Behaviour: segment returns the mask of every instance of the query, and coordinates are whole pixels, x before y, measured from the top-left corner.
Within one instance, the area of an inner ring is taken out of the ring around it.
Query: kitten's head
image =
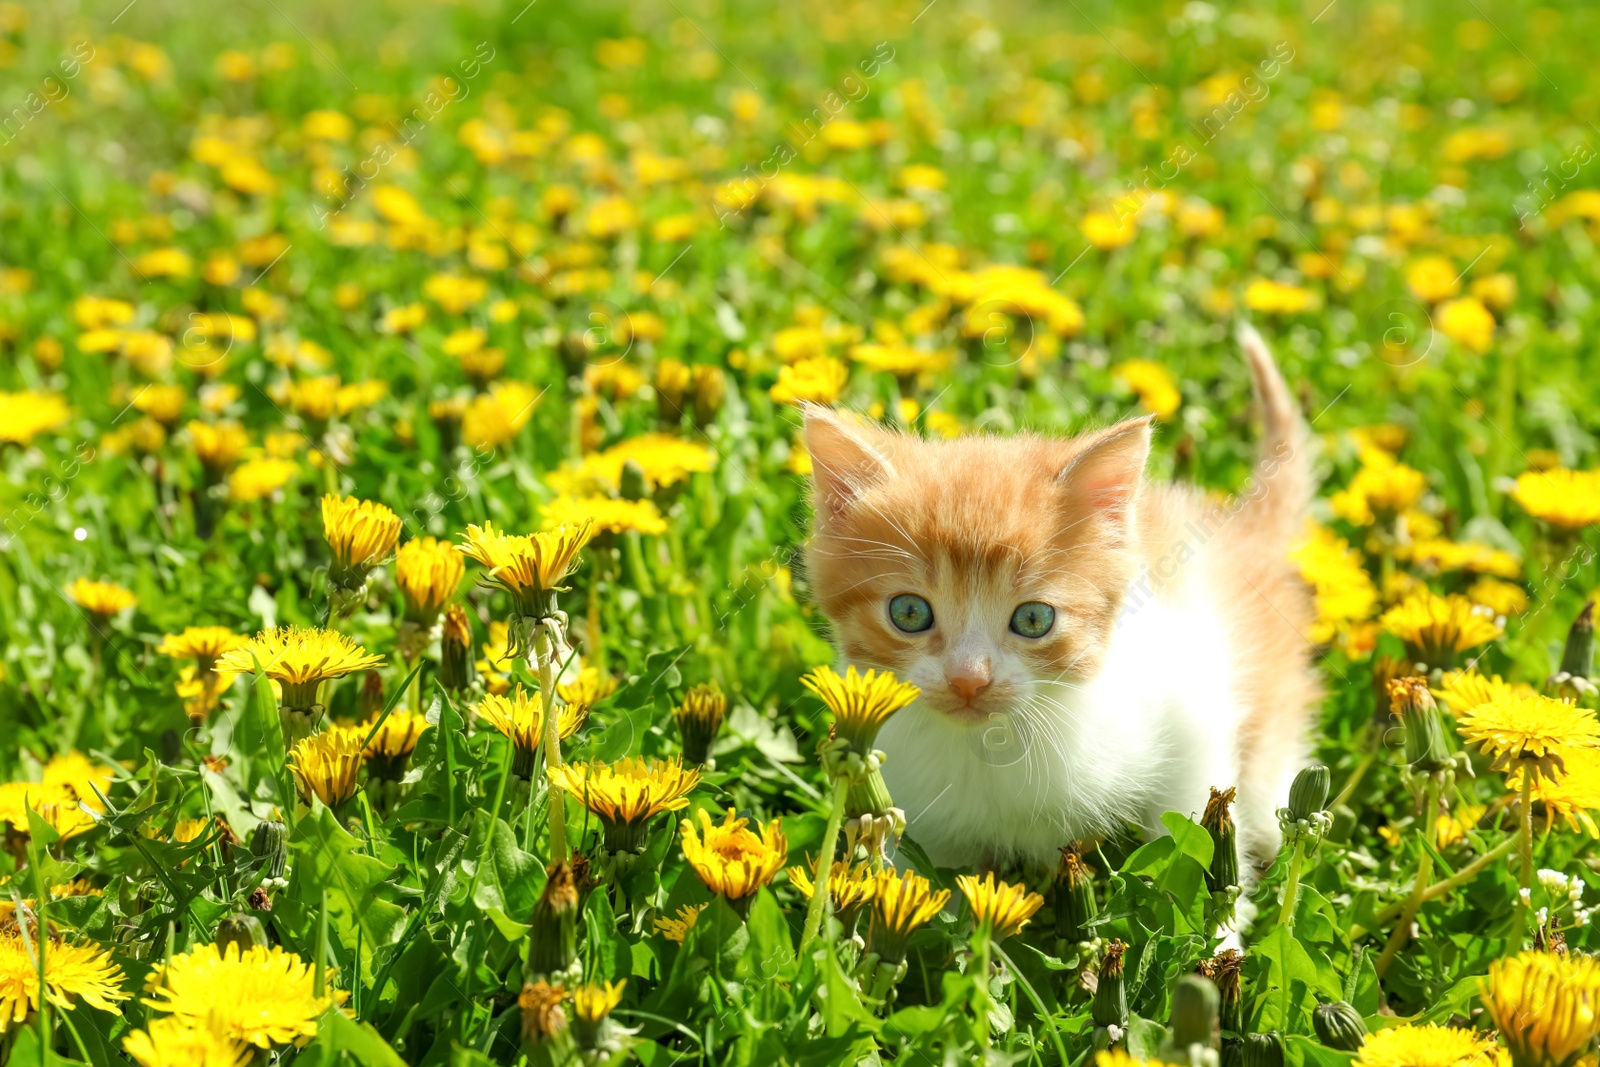
[[[1072,439],[968,437],[932,442],[858,422],[849,416],[813,406],[806,411],[806,439],[814,470],[815,532],[808,551],[809,576],[848,663],[888,669],[923,689],[923,702],[951,716],[976,720],[1017,707],[1049,683],[1081,681],[1098,673],[1124,591],[1134,573],[1133,518],[1150,443],[1150,422],[1139,418]]]

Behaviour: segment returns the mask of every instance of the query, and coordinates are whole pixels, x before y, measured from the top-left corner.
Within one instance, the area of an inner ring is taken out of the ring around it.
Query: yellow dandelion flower
[[[484,580],[505,590],[512,596],[517,615],[543,617],[551,610],[552,593],[561,589],[560,584],[576,566],[578,554],[594,533],[592,526],[585,524],[529,535],[509,535],[495,529],[490,522],[481,527],[470,525],[464,535],[465,541],[457,550],[487,568]]]
[[[1357,1054],[1353,1067],[1489,1067],[1493,1062],[1494,1041],[1486,1035],[1469,1030],[1432,1024],[1420,1025],[1410,1024],[1390,1028],[1370,1034]]]
[[[76,604],[101,622],[132,608],[138,603],[137,597],[129,590],[115,583],[88,580],[79,576],[68,588],[67,594]]]
[[[239,424],[232,422],[208,423],[196,420],[187,423],[188,437],[192,448],[209,476],[216,478],[236,464],[241,457],[248,444],[248,436]]]
[[[849,353],[851,360],[873,370],[891,374],[898,378],[909,379],[943,370],[954,362],[954,351],[922,349],[902,343],[888,344],[867,343],[852,346]]]
[[[588,456],[578,467],[552,473],[548,479],[552,487],[564,494],[576,496],[602,495],[619,490],[623,470],[630,462],[636,465],[644,477],[647,491],[669,487],[685,481],[693,474],[713,470],[717,454],[706,445],[659,433],[649,433],[622,441],[601,452]]]
[[[1381,517],[1391,517],[1413,506],[1421,497],[1426,489],[1426,476],[1379,449],[1366,449],[1362,455],[1362,465],[1345,489],[1333,494],[1329,501],[1336,516],[1358,526],[1371,525]]]
[[[581,1024],[597,1024],[605,1018],[620,1004],[626,983],[624,979],[614,983],[608,982],[586,984],[575,989],[572,994],[574,1013]]]
[[[43,984],[48,1001],[59,1009],[72,1010],[78,999],[104,1011],[121,1014],[117,1003],[130,997],[122,988],[123,974],[107,952],[92,944],[75,944],[51,938],[45,948]],[[38,942],[25,943],[20,928],[13,926],[0,932],[0,1035],[23,1023],[38,1009],[41,983],[37,963]]]
[[[1569,528],[1579,528],[1600,522],[1600,471],[1575,471],[1562,468],[1544,470],[1530,470],[1518,476],[1510,494],[1524,510],[1533,516],[1557,526]]]
[[[801,678],[801,683],[821,698],[833,715],[837,735],[849,742],[854,750],[864,755],[870,752],[879,730],[892,715],[914,701],[921,693],[917,686],[899,681],[891,672],[871,669],[861,675],[852,664],[842,676],[824,664]]]
[[[1522,614],[1529,606],[1528,595],[1521,585],[1486,576],[1478,579],[1466,591],[1466,595],[1473,603],[1488,609],[1498,616],[1510,616]]]
[[[1516,1064],[1569,1065],[1591,1050],[1600,1031],[1600,961],[1582,955],[1563,956],[1543,952],[1526,952],[1491,963],[1479,995]]]
[[[215,944],[200,945],[156,964],[149,977],[144,1005],[197,1026],[205,1026],[230,1039],[260,1049],[301,1042],[316,1035],[319,1017],[334,1003],[343,1000],[343,994],[316,996],[312,965],[279,946],[253,946],[242,952],[235,942],[221,949]]]
[[[185,1018],[163,1016],[151,1019],[146,1030],[133,1030],[123,1041],[123,1050],[141,1067],[246,1067],[254,1059],[254,1049],[212,1029],[204,1023],[197,1024]]]
[[[157,649],[159,653],[178,659],[194,659],[202,671],[209,671],[218,659],[230,651],[243,646],[248,639],[223,626],[189,626],[178,635],[166,634]]]
[[[1438,330],[1473,353],[1482,354],[1488,351],[1492,344],[1496,323],[1493,315],[1477,298],[1468,296],[1448,301],[1435,309],[1434,320]]]
[[[596,763],[566,764],[548,769],[550,779],[601,820],[604,834],[604,850],[610,853],[641,852],[647,843],[649,822],[658,814],[682,809],[688,805],[687,796],[700,782],[699,771],[685,769],[676,757],[659,763],[627,757],[613,764]]]
[[[1437,688],[1432,689],[1433,695],[1446,702],[1451,713],[1458,717],[1492,701],[1507,698],[1515,694],[1533,695],[1535,691],[1523,683],[1506,683],[1499,675],[1486,676],[1471,670],[1455,670],[1444,673]]]
[[[217,672],[227,674],[252,674],[258,661],[265,675],[281,684],[283,706],[297,710],[310,708],[317,703],[317,690],[321,683],[354,673],[385,666],[384,656],[367,653],[348,636],[324,629],[285,626],[259,633],[240,647],[228,652],[217,662]]]
[[[394,553],[403,524],[394,512],[383,504],[326,494],[321,503],[324,533],[334,559],[329,581],[342,587],[355,588],[364,582],[368,571]]]
[[[1498,638],[1502,629],[1492,616],[1464,597],[1454,594],[1439,596],[1421,588],[1384,614],[1380,621],[1385,631],[1399,638],[1415,660],[1437,667],[1451,667],[1457,654]]]
[[[1398,558],[1411,561],[1431,573],[1459,571],[1491,575],[1505,579],[1520,578],[1522,568],[1516,557],[1509,553],[1477,542],[1457,542],[1442,538],[1431,537],[1413,540],[1410,544],[1399,546],[1396,553]]]
[[[681,906],[673,918],[657,918],[654,922],[654,929],[669,941],[680,944],[684,941],[688,931],[696,925],[699,915],[708,904]]]
[[[557,682],[556,692],[562,701],[568,704],[592,705],[609,696],[619,688],[619,682],[614,677],[593,667],[584,667],[572,682]]]
[[[289,762],[301,800],[310,805],[313,796],[336,811],[353,798],[357,790],[363,761],[363,741],[367,729],[363,727],[331,729],[299,740],[290,751]]]
[[[749,820],[738,816],[730,808],[722,824],[714,824],[710,815],[704,810],[697,812],[701,830],[697,833],[693,821],[685,818],[680,825],[683,851],[687,860],[707,887],[737,907],[746,906],[757,891],[770,883],[787,860],[787,841],[778,819],[760,828],[759,834],[748,828]]]
[[[1079,225],[1084,236],[1094,247],[1103,250],[1112,250],[1129,244],[1137,234],[1137,212],[1092,211],[1086,214]]]
[[[1152,360],[1135,359],[1122,362],[1112,369],[1113,376],[1126,383],[1138,397],[1142,407],[1164,421],[1170,421],[1181,404],[1182,398],[1172,374],[1165,366]]]
[[[1313,589],[1317,614],[1310,636],[1317,643],[1326,643],[1355,624],[1370,618],[1378,604],[1378,592],[1362,563],[1361,554],[1330,530],[1314,522],[1308,522],[1305,538],[1290,551],[1289,557],[1298,567],[1303,578]]]
[[[403,776],[407,761],[417,745],[422,733],[432,726],[425,717],[402,708],[395,708],[366,742],[362,754],[373,777],[388,780],[396,780]],[[372,731],[372,722],[359,727],[355,733],[364,740]]]
[[[871,902],[877,883],[876,873],[868,863],[857,864],[836,863],[831,866],[828,880],[829,896],[848,930],[853,917],[865,905]],[[800,866],[787,869],[789,880],[808,900],[815,895],[816,860],[812,859],[810,872]]]
[[[1508,694],[1457,714],[1457,728],[1462,737],[1492,757],[1495,768],[1503,771],[1522,766],[1532,766],[1548,777],[1553,755],[1559,761],[1562,750],[1600,747],[1600,721],[1593,711],[1537,694]]]
[[[597,496],[576,497],[561,495],[542,508],[543,524],[550,529],[586,524],[592,525],[596,534],[618,534],[632,531],[648,536],[665,533],[668,527],[657,506],[652,500],[644,499],[637,501]]]
[[[866,949],[890,964],[897,964],[904,959],[909,941],[915,931],[933,919],[944,907],[950,896],[950,890],[933,891],[929,880],[911,871],[899,872],[884,869],[876,874],[871,904],[872,910]]]
[[[69,420],[71,412],[63,397],[56,393],[29,390],[20,392],[0,392],[0,444],[10,443],[25,446],[30,445],[36,436],[61,427]]]
[[[513,441],[530,420],[543,394],[522,381],[496,381],[489,391],[473,398],[462,415],[461,438],[466,445],[481,452],[485,452],[502,447]]]
[[[511,741],[514,751],[514,770],[520,777],[531,778],[535,760],[540,750],[543,724],[542,701],[537,693],[529,694],[519,683],[510,695],[490,693],[474,706],[475,714]],[[587,718],[590,706],[581,704],[565,704],[557,707],[557,732],[560,740],[565,740],[576,734]]]
[[[973,913],[975,926],[996,942],[1009,938],[1018,932],[1043,905],[1043,898],[1039,894],[1029,891],[1025,885],[997,882],[993,872],[987,872],[981,880],[975,875],[958,876],[957,882]]]
[[[1436,303],[1454,296],[1460,291],[1460,272],[1450,260],[1442,256],[1427,256],[1413,262],[1406,268],[1405,275],[1407,285],[1418,299],[1428,303]]]
[[[708,684],[692,687],[674,710],[674,719],[679,731],[685,758],[689,763],[697,765],[707,763],[713,744],[726,716],[727,699],[714,680]]]
[[[406,542],[397,552],[395,563],[395,577],[404,598],[406,618],[423,626],[432,626],[446,603],[453,599],[464,575],[465,567],[463,558],[451,543],[431,537],[419,537]]]
[[[792,364],[780,367],[778,381],[769,389],[769,395],[775,402],[792,405],[809,402],[830,404],[837,400],[848,383],[850,369],[843,362],[829,355],[816,358],[800,360]]]
[[[1586,832],[1591,838],[1600,839],[1600,826],[1593,814],[1600,810],[1600,751],[1592,748],[1578,748],[1557,751],[1565,772],[1554,778],[1536,774],[1531,788],[1530,799],[1544,808],[1546,816],[1545,831],[1549,831],[1558,815],[1572,832]],[[1520,770],[1507,777],[1507,789],[1521,792],[1522,776]]]
[[[1243,300],[1249,309],[1267,314],[1298,314],[1314,309],[1317,303],[1315,294],[1306,289],[1258,277],[1246,287]]]
[[[228,480],[229,498],[236,502],[247,503],[258,501],[275,493],[295,477],[299,469],[297,464],[286,459],[266,457],[247,461],[241,464],[230,473]]]
[[[97,825],[96,820],[77,795],[66,786],[27,782],[0,783],[0,823],[9,823],[12,833],[25,836],[29,830],[28,811],[34,811],[62,838],[70,838],[87,832]],[[94,804],[95,810],[102,810],[103,806],[96,797]]]

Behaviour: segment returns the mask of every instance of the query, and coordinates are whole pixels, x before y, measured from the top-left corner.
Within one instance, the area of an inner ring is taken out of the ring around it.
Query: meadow
[[[3,1],[0,24],[0,1065],[935,1064],[1562,1067],[1596,1063],[1600,978],[1589,914],[1600,893],[1600,743],[1592,613],[1600,490],[1593,338],[1600,325],[1600,82],[1590,54],[1600,10],[1497,3],[1035,4],[962,0],[772,6],[700,0],[583,5],[534,0],[194,7],[164,0],[52,5]],[[1205,811],[1166,815],[1164,836],[1065,842],[1055,868],[954,871],[931,865],[876,774],[875,730],[916,693],[837,662],[800,558],[810,522],[801,404],[823,403],[929,437],[1083,430],[1142,412],[1158,420],[1151,475],[1205,486],[1224,514],[1247,483],[1260,427],[1234,331],[1245,321],[1270,343],[1310,426],[1320,493],[1293,560],[1317,597],[1311,645],[1325,689],[1310,767],[1279,814],[1285,846],[1244,903],[1225,781]]]

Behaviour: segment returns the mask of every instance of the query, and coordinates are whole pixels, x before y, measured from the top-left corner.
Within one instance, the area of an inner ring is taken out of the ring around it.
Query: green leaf
[[[399,938],[406,914],[390,900],[391,890],[386,884],[394,869],[365,853],[360,842],[340,826],[330,810],[321,806],[295,824],[289,843],[293,865],[288,888],[274,900],[274,921],[309,954],[321,901],[321,890],[327,888],[331,931],[341,960],[353,963],[359,929],[364,959]]]

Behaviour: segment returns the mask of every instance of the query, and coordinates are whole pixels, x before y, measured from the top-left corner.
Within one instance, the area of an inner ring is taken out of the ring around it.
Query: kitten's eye
[[[1021,636],[1034,639],[1043,637],[1052,629],[1056,612],[1050,605],[1036,601],[1021,604],[1014,610],[1010,623],[1010,629]]]
[[[933,615],[931,606],[925,598],[912,594],[901,594],[892,598],[889,603],[889,617],[896,628],[907,633],[915,633],[924,631],[930,628],[933,622]]]

